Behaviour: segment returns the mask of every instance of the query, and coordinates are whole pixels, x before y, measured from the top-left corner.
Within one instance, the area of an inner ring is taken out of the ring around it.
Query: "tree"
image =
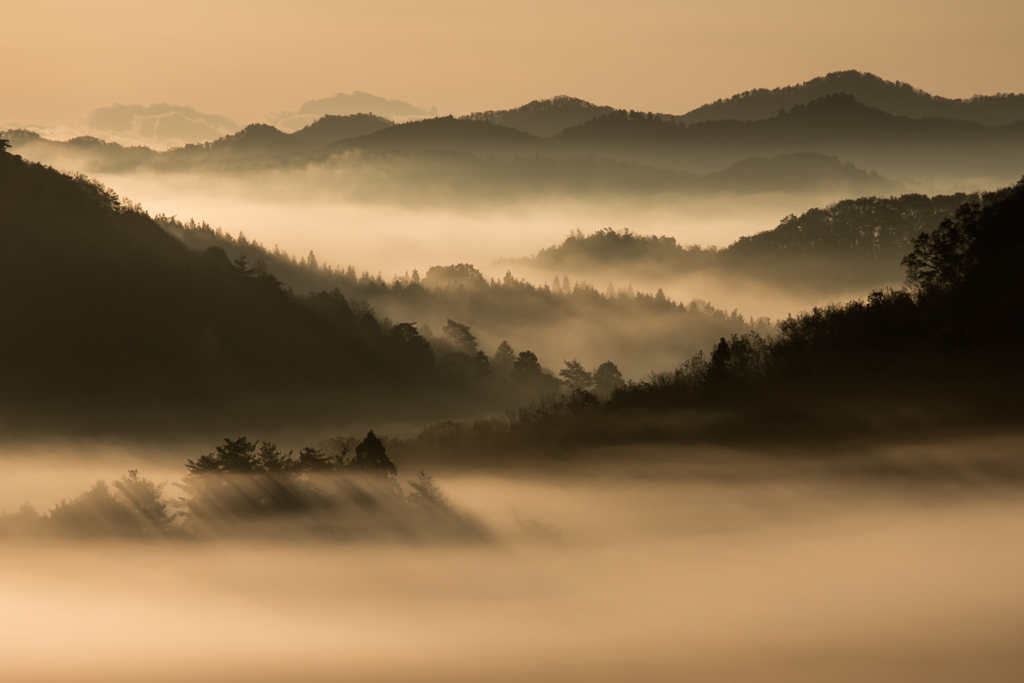
[[[615,390],[625,385],[622,375],[616,365],[611,361],[607,361],[599,366],[594,373],[594,380],[598,394],[604,397],[610,397]]]
[[[511,377],[517,381],[524,381],[539,377],[544,373],[536,355],[532,352],[527,350],[519,353],[512,367]]]
[[[421,470],[420,474],[417,480],[408,480],[408,484],[414,489],[416,497],[420,500],[434,506],[444,508],[448,506],[448,501],[439,488],[432,482],[432,477]]]
[[[401,359],[406,362],[406,370],[415,373],[425,373],[434,367],[434,353],[429,343],[417,330],[414,323],[400,323],[393,326],[391,330],[391,336],[398,344],[397,350]]]
[[[564,361],[566,367],[559,371],[559,376],[563,377],[565,383],[573,390],[584,390],[594,385],[593,375],[589,372],[574,357],[573,361]]]
[[[322,472],[336,469],[336,460],[332,457],[327,455],[324,451],[310,447],[304,447],[299,454],[297,468],[305,471]]]
[[[357,445],[355,450],[356,456],[346,465],[353,469],[377,473],[383,476],[397,476],[397,468],[387,455],[384,445],[371,429],[363,441]]]
[[[256,457],[260,470],[268,472],[282,472],[291,469],[295,464],[291,457],[291,451],[286,455],[280,452],[274,443],[266,442],[261,442],[259,452]]]
[[[129,508],[142,518],[143,526],[158,531],[165,531],[170,524],[171,518],[167,515],[166,504],[160,500],[164,485],[155,483],[138,476],[138,470],[129,470],[129,474],[114,482],[114,486]]]
[[[506,379],[511,373],[516,360],[514,351],[507,341],[502,341],[498,346],[490,362],[491,368],[495,375]]]
[[[458,351],[474,357],[477,352],[477,346],[476,337],[471,334],[469,326],[447,319],[447,323],[443,329],[443,337]]]
[[[712,352],[708,375],[708,380],[720,380],[726,378],[729,373],[729,368],[732,357],[729,344],[723,336]]]
[[[228,438],[224,439],[225,445],[216,447],[216,453],[204,455],[194,461],[189,458],[186,467],[190,474],[197,475],[216,473],[252,473],[260,470],[258,459],[255,453],[257,446],[257,442],[249,442],[244,436],[234,440]]]
[[[973,237],[967,228],[973,223],[974,213],[980,213],[980,206],[965,204],[957,213],[957,220],[945,219],[932,233],[923,233],[915,240],[913,252],[903,258],[902,265],[907,269],[907,282],[918,291],[948,291],[956,288],[962,284],[967,273],[968,255],[973,242]]]

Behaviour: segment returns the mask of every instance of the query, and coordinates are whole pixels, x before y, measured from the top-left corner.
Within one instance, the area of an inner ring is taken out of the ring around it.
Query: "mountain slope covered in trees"
[[[223,406],[239,399],[337,391],[350,392],[356,387],[409,387],[426,380],[433,372],[433,353],[412,326],[395,325],[386,330],[368,310],[350,304],[341,294],[325,293],[296,298],[269,274],[242,261],[231,262],[221,248],[191,251],[135,206],[121,202],[115,194],[81,177],[70,177],[0,150],[0,219],[5,247],[0,252],[0,308],[5,312],[5,332],[0,337],[0,360],[3,364],[0,400],[6,406],[57,408],[86,401],[94,405]]]
[[[973,121],[989,125],[1002,125],[1024,120],[1024,94],[977,95],[967,99],[952,99],[927,93],[906,83],[888,81],[872,74],[850,70],[831,73],[797,85],[771,89],[759,88],[703,105],[674,120],[686,123],[731,119],[748,121],[774,117],[779,112],[827,95],[848,94],[867,105],[895,115],[916,118],[940,118]]]
[[[566,129],[585,122],[602,115],[615,111],[613,107],[596,105],[578,98],[562,95],[544,100],[535,100],[517,108],[505,110],[476,112],[461,118],[477,121],[486,121],[532,134],[541,137],[550,137]]]
[[[606,402],[584,390],[538,402],[503,419],[439,423],[410,438],[391,443],[395,452],[408,461],[484,466],[502,462],[503,454],[528,450],[542,459],[570,457],[575,449],[640,442],[713,443],[757,443],[759,450],[787,444],[812,445],[815,454],[907,435],[935,437],[978,430],[1019,431],[1024,425],[1024,395],[1018,389],[1024,374],[1024,219],[1024,178],[1014,186],[970,199],[932,230],[918,236],[904,259],[908,288],[872,291],[865,299],[815,308],[781,321],[779,334],[769,339],[754,333],[727,337],[668,372],[660,372],[618,388]],[[1005,464],[989,474],[1005,476]]]

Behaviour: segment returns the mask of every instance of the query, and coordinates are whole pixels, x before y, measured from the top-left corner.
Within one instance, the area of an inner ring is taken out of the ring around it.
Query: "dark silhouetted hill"
[[[313,123],[291,134],[291,138],[298,145],[306,149],[317,149],[338,141],[370,134],[394,125],[389,119],[369,114],[355,114],[350,116],[325,115]]]
[[[1024,122],[991,127],[977,122],[934,118],[920,119],[898,116],[860,103],[851,95],[839,94],[819,98],[777,113],[771,118],[753,121],[728,120],[678,124],[657,115],[620,111],[594,119],[552,137],[550,150],[568,154],[589,154],[696,172],[712,172],[751,157],[810,152],[832,156],[889,177],[957,178],[1019,175],[1024,154]]]
[[[450,116],[440,118],[426,119],[397,125],[372,134],[336,143],[326,149],[331,152],[352,149],[383,152],[398,151],[440,151],[486,155],[530,155],[541,152],[543,141],[536,136],[486,121],[459,119]]]
[[[529,349],[546,362],[575,355],[588,358],[592,354],[615,360],[624,373],[647,373],[652,362],[676,363],[682,349],[693,350],[720,336],[754,328],[767,332],[771,329],[768,319],[747,319],[737,311],[720,310],[702,301],[676,302],[659,292],[653,294],[622,287],[598,289],[584,281],[559,280],[557,286],[535,285],[507,273],[502,279],[487,279],[471,264],[456,264],[432,267],[421,276],[416,271],[390,280],[350,267],[335,268],[318,262],[314,256],[297,259],[275,249],[271,251],[243,236],[235,238],[205,224],[185,223],[159,215],[156,222],[194,250],[223,249],[232,260],[244,255],[251,262],[264,262],[268,271],[299,293],[338,289],[349,301],[366,301],[379,315],[398,320],[416,320],[440,359],[444,349],[442,329],[450,318],[471,327],[478,337],[480,348],[490,354],[501,341],[529,340]]]
[[[747,443],[766,450],[777,444],[812,446],[813,457],[834,457],[837,445],[859,445],[906,436],[947,438],[952,434],[1015,433],[1024,425],[1024,395],[1018,390],[1024,373],[1024,226],[1024,178],[1014,186],[970,199],[932,230],[918,235],[904,261],[908,288],[872,291],[865,299],[815,308],[780,321],[778,335],[768,338],[754,332],[725,337],[669,372],[658,372],[615,389],[606,402],[585,390],[543,400],[500,419],[434,424],[412,438],[390,443],[403,461],[489,466],[512,454],[533,453],[538,461],[591,453],[589,447],[644,442],[707,443]],[[987,477],[1020,479],[1020,462],[1006,462],[994,467],[980,465]],[[908,464],[888,463],[888,471],[898,472]]]
[[[131,408],[147,405],[194,409],[296,394],[351,393],[354,388],[412,386],[433,373],[433,359],[422,356],[423,341],[412,328],[395,331],[380,324],[366,309],[350,304],[340,293],[295,297],[259,264],[232,263],[221,248],[192,252],[139,209],[123,203],[113,193],[80,177],[71,177],[0,150],[0,226],[4,247],[0,252],[0,307],[4,312],[4,332],[0,337],[0,404],[22,410],[60,411],[100,406]]]
[[[699,271],[714,271],[799,287],[844,286],[880,286],[901,280],[900,260],[911,250],[918,235],[935,229],[944,219],[951,218],[963,203],[978,200],[978,195],[961,194],[929,196],[914,194],[891,197],[867,196],[785,217],[776,228],[740,239],[725,249],[679,244],[674,237],[635,234],[628,230],[605,229],[588,235],[576,230],[562,244],[541,250],[531,259],[508,259],[509,264],[524,264],[538,269],[590,274],[619,271],[627,274],[658,273],[663,279]]]
[[[792,153],[779,155],[769,159],[756,157],[737,162],[722,171],[707,174],[702,177],[702,184],[709,189],[746,193],[767,192],[806,192],[846,190],[847,194],[866,194],[895,191],[900,185],[876,173],[863,170],[849,163],[843,163],[837,158],[815,153]]]
[[[687,125],[650,113],[613,111],[545,138],[484,120],[433,118],[397,125],[365,115],[323,120],[291,135],[261,123],[213,142],[156,153],[146,148],[129,148],[92,139],[53,142],[16,132],[11,136],[18,152],[39,161],[91,172],[127,172],[133,169],[245,173],[330,166],[332,187],[353,197],[374,199],[433,197],[456,194],[488,201],[531,194],[581,194],[611,191],[618,195],[707,191],[711,190],[808,192],[849,183],[849,194],[904,191],[878,177],[894,179],[913,189],[938,185],[971,188],[1017,178],[1024,168],[1024,122],[998,126],[959,120],[897,116],[863,104],[847,94],[835,94],[795,106],[768,119],[752,121],[708,121]],[[349,171],[344,183],[337,183],[333,170]],[[703,179],[686,178],[678,173],[701,174]]]
[[[461,118],[477,121],[484,121],[529,133],[541,137],[550,137],[565,129],[615,111],[612,107],[595,105],[583,100],[563,95],[544,100],[536,100],[517,108],[505,110],[477,112]]]
[[[1002,125],[1024,120],[1024,94],[977,95],[968,99],[951,99],[929,94],[906,83],[888,81],[871,74],[851,70],[831,73],[797,85],[771,89],[755,89],[701,106],[684,115],[675,117],[676,121],[690,123],[713,120],[737,120],[748,121],[772,118],[779,112],[828,95],[847,94],[867,105],[895,115],[916,118],[941,118],[972,121],[989,125]]]

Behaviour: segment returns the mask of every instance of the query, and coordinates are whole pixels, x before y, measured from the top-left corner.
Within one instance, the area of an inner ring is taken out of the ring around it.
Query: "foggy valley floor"
[[[21,130],[0,143],[0,309],[8,326],[0,336],[0,676],[17,681],[909,681],[1021,681],[1020,633],[1024,630],[1024,435],[1020,386],[1024,311],[1024,183],[1014,153],[1024,139],[1022,123],[913,118],[833,91],[751,121],[709,121],[691,129],[651,113],[609,111],[546,137],[502,125],[537,108],[399,123],[363,114],[319,118],[294,133],[224,120],[219,141],[161,153],[85,139],[55,144]],[[849,71],[824,80],[873,83],[933,111],[1012,116],[1022,96],[954,102]],[[112,185],[25,161],[19,149],[51,151]],[[788,91],[754,91],[710,108],[773,107]],[[835,139],[813,153],[804,148],[815,127]],[[541,106],[590,108],[590,103],[558,97]]]
[[[660,448],[661,454],[635,452],[640,461],[690,461],[691,466],[638,468],[582,464],[559,473],[524,472],[503,476],[450,472],[437,480],[452,504],[492,530],[488,540],[438,543],[335,543],[305,539],[181,541],[4,540],[0,561],[0,594],[6,674],[19,681],[235,680],[496,681],[630,680],[793,681],[1019,680],[1024,668],[1018,645],[1024,617],[1024,590],[1017,579],[1024,568],[1024,490],[1018,480],[977,473],[972,462],[1019,460],[1024,437],[1013,434],[927,443],[881,445],[852,454],[807,453],[802,462],[745,450]],[[2,461],[4,508],[28,493],[41,509],[131,465],[157,481],[181,475],[166,465],[168,452],[95,448],[88,463],[73,452],[6,453]],[[866,465],[903,463],[903,471]]]

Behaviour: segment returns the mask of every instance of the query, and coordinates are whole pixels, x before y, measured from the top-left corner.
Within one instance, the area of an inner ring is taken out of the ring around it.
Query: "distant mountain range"
[[[748,121],[771,118],[780,112],[828,95],[847,94],[866,105],[895,115],[913,118],[941,118],[976,122],[991,125],[1003,125],[1024,120],[1024,94],[977,95],[968,99],[951,99],[927,93],[906,83],[888,81],[872,74],[849,70],[830,74],[796,85],[772,89],[756,89],[702,106],[674,119],[679,122],[691,123],[703,121],[732,119]]]
[[[893,115],[914,118],[941,118],[982,123],[988,125],[1004,125],[1024,120],[1024,94],[977,95],[968,99],[952,99],[930,94],[905,83],[888,81],[872,74],[850,70],[832,73],[800,84],[772,89],[754,89],[701,106],[683,115],[657,114],[662,120],[689,124],[698,122],[731,120],[752,121],[773,118],[781,112],[829,95],[844,94],[853,96],[858,102]],[[564,130],[616,111],[613,107],[601,106],[573,97],[561,95],[545,100],[536,100],[515,109],[479,112],[463,117],[472,120],[483,120],[543,137],[551,137]]]
[[[541,137],[551,137],[564,130],[615,111],[613,107],[596,105],[580,99],[562,95],[546,100],[536,100],[515,109],[494,111],[477,112],[461,118],[473,121],[484,121],[535,135]]]
[[[5,133],[19,152],[33,159],[89,172],[128,172],[141,167],[162,171],[250,172],[265,169],[353,163],[388,166],[378,177],[452,186],[480,186],[481,178],[491,178],[523,189],[542,177],[554,181],[550,189],[605,190],[652,183],[646,191],[679,191],[683,187],[733,187],[788,187],[798,192],[796,179],[812,177],[814,167],[828,171],[822,178],[832,178],[836,167],[823,159],[834,158],[875,175],[872,183],[892,177],[908,188],[930,189],[935,184],[969,189],[1015,181],[1024,171],[1024,96],[1012,95],[953,100],[937,97],[860,72],[841,72],[788,88],[752,91],[678,116],[618,110],[567,97],[532,102],[517,109],[482,112],[463,117],[433,117],[397,124],[387,117],[369,114],[325,115],[291,134],[266,124],[255,124],[211,142],[158,152],[145,147],[129,147],[88,137],[55,143],[27,130]],[[666,173],[715,174],[717,179],[670,178]],[[767,176],[778,173],[781,157],[793,183]],[[517,172],[532,173],[534,178],[512,179]],[[859,93],[831,92],[846,88]]]
[[[268,117],[269,122],[287,132],[293,132],[308,126],[323,116],[338,116],[343,117],[359,114],[368,114],[394,121],[402,121],[419,118],[434,117],[438,114],[436,107],[423,108],[397,99],[389,99],[358,91],[349,94],[340,93],[327,97],[304,102],[295,112],[278,112]]]
[[[98,133],[111,133],[131,136],[158,143],[171,141],[181,144],[218,138],[238,131],[241,127],[230,119],[222,116],[200,112],[190,107],[162,103],[145,106],[117,104],[97,109],[90,113],[86,119],[87,126]]]

